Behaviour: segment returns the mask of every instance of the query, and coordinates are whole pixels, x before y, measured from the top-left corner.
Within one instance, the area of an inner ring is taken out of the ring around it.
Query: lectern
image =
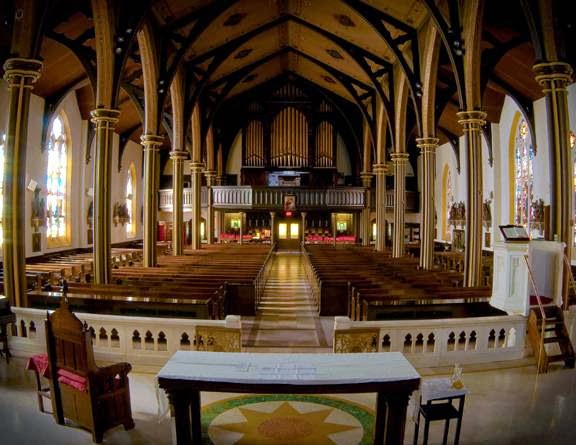
[[[562,283],[564,244],[560,242],[539,240],[522,240],[518,241],[496,242],[494,246],[494,264],[493,289],[490,304],[495,307],[504,311],[511,315],[521,315],[528,316],[530,305],[530,297],[539,294],[546,303],[551,303],[557,306],[562,307]],[[533,289],[525,257],[527,257],[535,284],[537,289]]]

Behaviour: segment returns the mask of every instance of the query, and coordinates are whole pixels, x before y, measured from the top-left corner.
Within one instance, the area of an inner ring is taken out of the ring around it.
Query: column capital
[[[391,155],[390,154],[393,163],[402,163],[407,162],[409,157],[408,153],[400,152],[392,152]]]
[[[439,140],[438,138],[430,137],[424,137],[422,138],[418,138],[416,139],[417,147],[420,148],[421,152],[424,153],[434,153],[436,149],[438,146]]]
[[[9,85],[15,85],[21,78],[28,79],[29,83],[24,86],[31,88],[31,84],[35,83],[40,76],[43,65],[41,61],[33,59],[19,58],[8,58],[3,65],[4,73],[4,78]]]
[[[200,162],[190,162],[190,170],[192,174],[199,174],[201,173],[203,168],[203,164]]]
[[[479,110],[469,110],[467,111],[462,111],[457,113],[458,123],[463,126],[464,131],[468,131],[473,130],[479,131],[481,127],[485,125],[487,113]]]
[[[207,178],[215,178],[216,176],[216,171],[214,170],[206,170],[205,169],[204,174]]]
[[[550,82],[556,82],[555,88],[566,89],[572,80],[573,70],[570,64],[558,61],[554,61],[552,62],[544,62],[536,64],[532,68],[535,74],[535,79],[542,87],[544,93],[550,91],[551,87]]]
[[[187,151],[179,150],[174,150],[169,153],[170,155],[170,159],[177,160],[183,160],[187,158],[188,154],[188,152]]]
[[[372,183],[372,179],[373,175],[372,172],[364,171],[360,173],[360,178],[361,176],[362,183],[365,188],[370,188]]]
[[[115,109],[97,108],[90,112],[91,118],[91,122],[97,124],[107,122],[113,125],[117,123],[120,115],[120,111]]]
[[[151,150],[158,151],[160,144],[161,146],[164,140],[164,137],[162,136],[151,134],[142,134],[140,140],[141,138],[141,143],[144,147],[145,150]]]
[[[372,168],[373,172],[377,175],[380,174],[384,174],[384,176],[387,172],[388,167],[386,163],[376,163],[378,164],[373,164]]]

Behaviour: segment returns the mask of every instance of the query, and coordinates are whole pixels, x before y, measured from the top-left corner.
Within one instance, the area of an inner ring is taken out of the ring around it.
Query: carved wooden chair
[[[51,397],[54,416],[58,424],[65,424],[64,418],[68,418],[91,432],[95,443],[102,443],[104,431],[122,424],[126,430],[132,429],[134,425],[131,411],[129,385],[127,374],[132,369],[129,363],[118,363],[105,367],[99,367],[95,364],[90,331],[69,309],[67,302],[63,300],[62,306],[47,317],[46,324],[46,336],[48,355],[51,372]]]
[[[379,333],[379,329],[375,328],[352,328],[350,329],[338,329],[334,331],[334,336],[333,353],[355,353],[378,352]]]

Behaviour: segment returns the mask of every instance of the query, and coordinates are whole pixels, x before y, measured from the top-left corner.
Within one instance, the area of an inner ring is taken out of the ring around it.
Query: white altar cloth
[[[399,381],[420,378],[419,374],[400,352],[335,354],[283,353],[228,353],[185,351],[177,351],[159,372],[158,378],[212,382],[220,382],[254,384],[284,383],[288,385],[333,384],[355,384],[369,382]]]

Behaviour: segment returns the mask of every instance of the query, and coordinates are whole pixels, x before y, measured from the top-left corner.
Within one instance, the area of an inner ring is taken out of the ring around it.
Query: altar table
[[[286,353],[232,353],[177,351],[158,373],[158,383],[167,393],[174,410],[177,445],[201,444],[201,412],[200,391],[244,393],[294,394],[377,393],[376,412],[373,444],[403,444],[407,404],[410,394],[419,387],[421,377],[400,352],[335,354]]]

